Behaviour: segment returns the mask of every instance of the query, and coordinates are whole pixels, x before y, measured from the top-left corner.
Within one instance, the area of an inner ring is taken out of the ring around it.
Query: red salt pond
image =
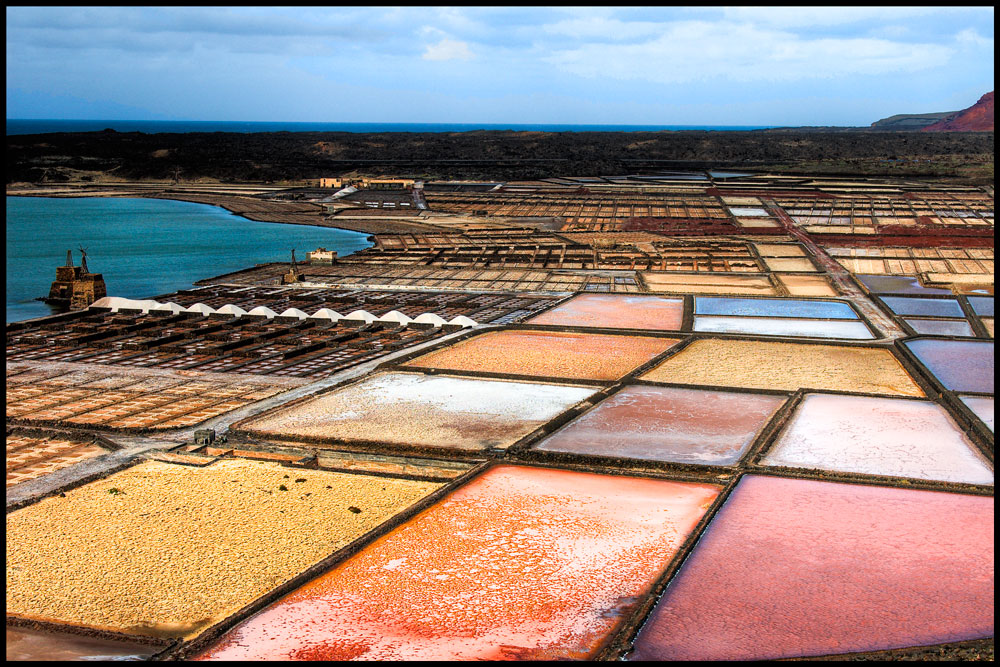
[[[634,643],[633,660],[753,660],[848,653],[927,645],[994,636],[994,514],[993,497],[760,476],[744,476],[660,599]]]
[[[336,567],[232,630],[198,658],[231,660],[452,659],[545,659],[594,657],[604,640],[650,588],[721,489],[714,485],[593,474],[561,470],[500,465],[488,471]]]
[[[754,393],[636,385],[625,388],[535,446],[537,450],[709,465],[733,465],[749,446],[756,434],[785,400],[786,396]]]
[[[651,330],[680,330],[683,318],[683,299],[651,296],[629,296],[582,294],[532,319],[527,323],[570,326],[620,328],[627,328]]]

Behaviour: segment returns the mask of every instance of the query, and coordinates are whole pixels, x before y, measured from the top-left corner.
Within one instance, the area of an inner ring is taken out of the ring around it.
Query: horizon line
[[[573,123],[540,121],[518,122],[501,121],[497,122],[477,121],[431,121],[365,120],[222,120],[119,118],[7,118],[6,121],[36,121],[95,122],[162,123],[280,123],[306,125],[319,123],[349,125],[568,125],[589,125],[601,127],[627,126],[634,127],[809,127],[820,127],[807,125],[795,126],[786,124],[776,125],[709,123]],[[821,127],[857,127],[853,125],[825,125]]]

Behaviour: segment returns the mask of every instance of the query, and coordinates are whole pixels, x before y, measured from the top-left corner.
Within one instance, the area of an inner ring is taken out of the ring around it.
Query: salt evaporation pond
[[[537,450],[709,465],[733,465],[742,456],[756,435],[786,399],[782,395],[646,386],[627,387],[555,433],[537,446]]]
[[[722,489],[715,485],[498,464],[353,556],[239,625],[202,653],[200,659],[243,660],[326,660],[593,659],[605,639],[631,614]]]
[[[761,463],[767,465],[812,468],[834,471],[980,484],[993,484],[993,474],[988,464],[944,409],[933,402],[908,399],[820,394],[810,394],[805,397],[774,446]]]
[[[661,597],[635,641],[630,660],[757,660],[861,652],[992,637],[994,630],[994,512],[993,497],[752,475],[743,477]]]

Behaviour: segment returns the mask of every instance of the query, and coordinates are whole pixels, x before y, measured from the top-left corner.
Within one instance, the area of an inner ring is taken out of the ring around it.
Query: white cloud
[[[842,6],[752,7],[723,7],[722,13],[726,20],[743,21],[786,28],[817,26],[834,26],[860,22],[892,21],[944,12],[953,14],[962,8],[946,7],[900,7]]]
[[[956,41],[960,44],[966,46],[978,47],[993,50],[994,46],[994,39],[981,36],[975,29],[970,28],[960,31],[956,36]]]
[[[542,30],[547,33],[568,36],[580,39],[595,39],[599,41],[616,41],[628,39],[633,39],[655,35],[663,29],[663,24],[644,21],[622,21],[617,19],[600,16],[588,16],[562,20],[541,26]]]
[[[659,37],[644,42],[627,44],[587,44],[555,52],[546,60],[562,70],[588,78],[611,77],[618,79],[633,79],[672,84],[717,78],[743,82],[772,81],[792,81],[847,76],[913,72],[937,66],[954,54],[953,48],[934,44],[913,44],[874,38],[804,38],[789,32],[725,22],[684,21],[665,24]]]
[[[460,60],[468,60],[473,59],[474,55],[466,42],[458,41],[445,38],[436,44],[429,45],[421,57],[425,60],[437,61]]]

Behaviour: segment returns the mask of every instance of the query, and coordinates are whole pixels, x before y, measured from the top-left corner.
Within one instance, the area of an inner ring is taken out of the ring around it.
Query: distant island
[[[698,130],[549,132],[486,130],[458,132],[210,132],[154,133],[105,131],[7,135],[7,185],[15,183],[110,183],[130,181],[304,184],[323,177],[361,174],[396,175],[428,179],[526,179],[586,174],[611,175],[653,170],[723,168],[752,169],[805,174],[930,177],[974,184],[990,184],[993,179],[993,95],[991,91],[970,108],[959,112],[899,115],[875,122],[869,128],[802,127],[717,132]]]
[[[984,95],[972,106],[959,111],[917,114],[898,114],[872,123],[871,129],[897,131],[918,130],[928,132],[951,132],[966,131],[993,132],[994,126],[993,90]]]
[[[793,173],[888,176],[897,175],[949,178],[974,183],[993,182],[993,133],[881,132],[824,131],[818,128],[735,132],[596,132],[560,133],[489,131],[454,133],[205,133],[157,134],[102,132],[7,136],[7,183],[111,183],[123,181],[194,181],[298,184],[324,177],[354,174],[397,175],[428,179],[512,180],[587,174],[611,175],[675,169],[734,168]]]

